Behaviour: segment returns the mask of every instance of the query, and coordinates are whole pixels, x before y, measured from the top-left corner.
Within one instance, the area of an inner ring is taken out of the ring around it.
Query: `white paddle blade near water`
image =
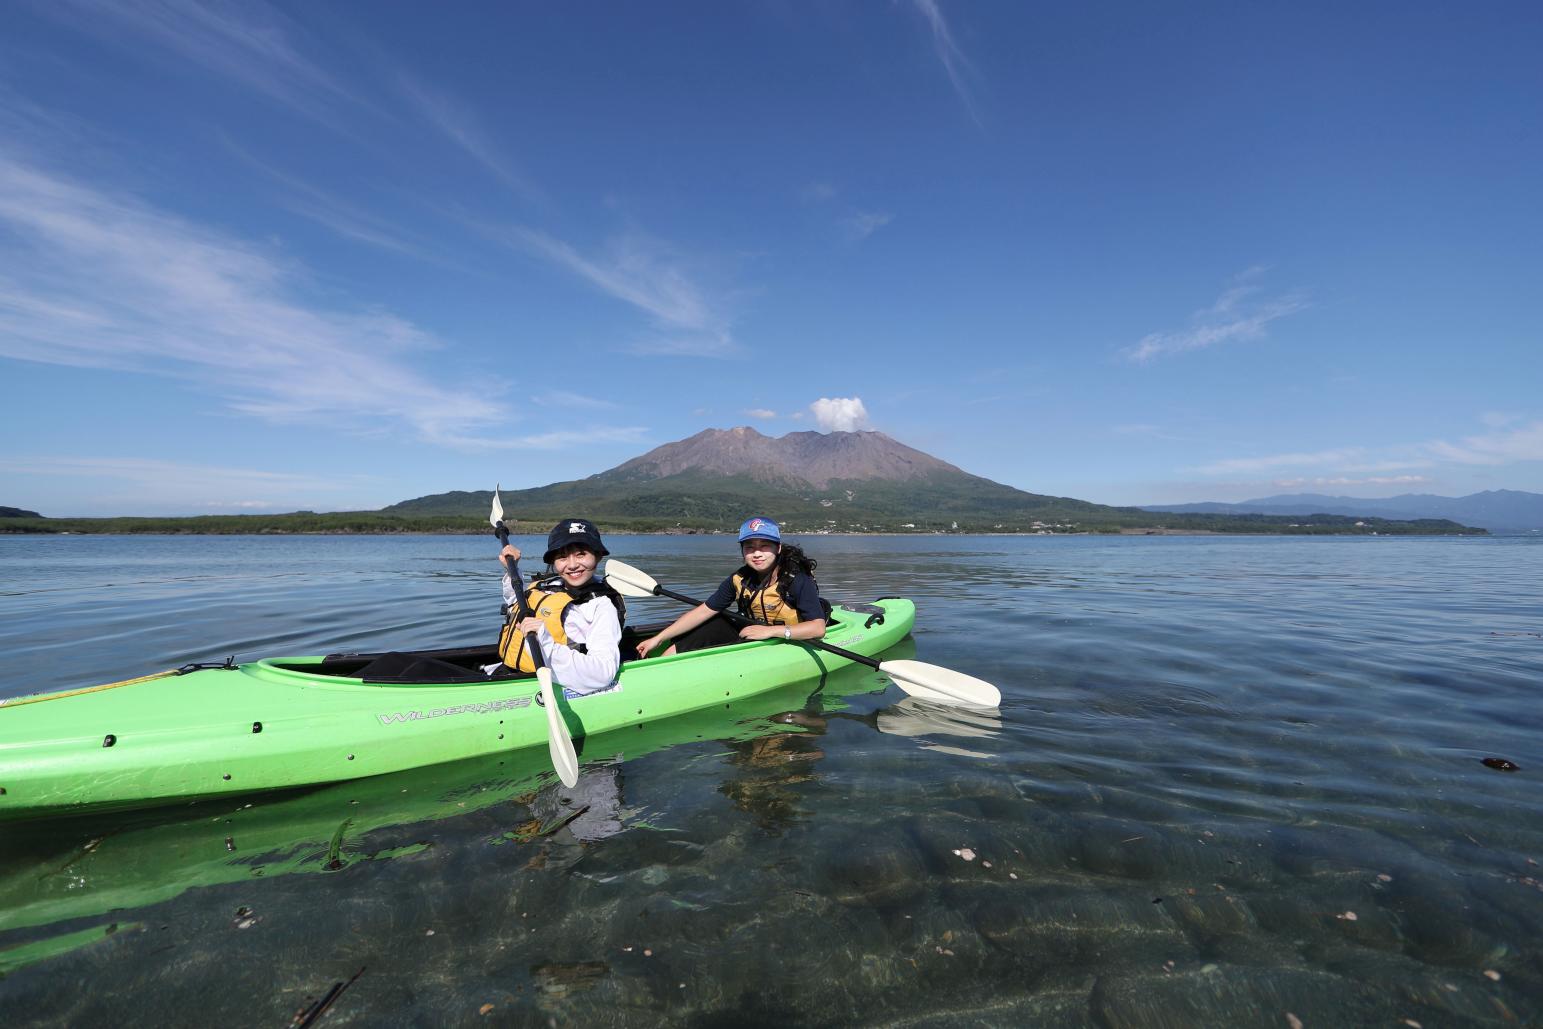
[[[985,709],[999,708],[1001,698],[1000,691],[989,682],[943,667],[912,660],[893,660],[879,662],[878,670],[892,679],[906,692],[916,697],[942,703]]]
[[[605,581],[625,597],[643,598],[655,596],[656,580],[640,570],[615,558],[608,558],[605,570]]]
[[[536,672],[549,729],[549,751],[553,766],[563,784],[571,789],[578,781],[578,759],[569,731],[558,707],[550,668],[544,666]]]
[[[490,519],[490,524],[496,528],[502,522],[504,514],[500,496],[499,487],[495,485],[495,489],[492,500]]]

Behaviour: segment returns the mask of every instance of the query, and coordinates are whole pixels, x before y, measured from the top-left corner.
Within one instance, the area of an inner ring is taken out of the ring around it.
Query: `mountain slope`
[[[732,477],[746,476],[755,481],[774,484],[795,482],[822,489],[835,480],[907,480],[937,475],[965,475],[964,471],[875,431],[822,433],[807,431],[772,439],[747,426],[726,430],[708,429],[684,440],[666,444],[591,478],[608,482],[633,482],[663,479],[690,471]]]

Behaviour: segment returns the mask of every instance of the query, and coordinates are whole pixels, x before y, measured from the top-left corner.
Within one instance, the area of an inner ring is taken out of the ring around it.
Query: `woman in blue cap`
[[[825,633],[827,609],[821,599],[813,574],[817,564],[795,545],[782,542],[779,525],[765,517],[751,517],[740,526],[739,539],[744,565],[721,584],[708,600],[679,617],[670,626],[637,646],[640,658],[645,658],[662,644],[671,643],[663,654],[682,653],[741,641],[773,639],[798,640],[820,639]],[[725,618],[717,617],[731,606],[754,623],[737,629]]]
[[[515,589],[506,571],[503,581],[504,600],[511,615],[501,635],[499,653],[508,674],[536,671],[531,656],[527,651],[527,633],[536,632],[544,663],[551,668],[554,678],[568,693],[583,694],[605,689],[616,682],[620,661],[620,643],[626,606],[619,592],[594,575],[600,559],[609,555],[594,524],[584,518],[562,519],[550,532],[544,557],[549,573],[532,581],[526,599],[531,616],[517,621]],[[520,549],[508,544],[500,551],[499,560],[520,558]]]

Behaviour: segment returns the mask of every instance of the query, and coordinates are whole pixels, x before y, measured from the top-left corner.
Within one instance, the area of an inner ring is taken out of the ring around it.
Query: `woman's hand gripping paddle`
[[[875,669],[888,676],[904,691],[918,698],[938,703],[980,708],[997,708],[1001,699],[999,690],[988,682],[947,668],[912,660],[897,660],[881,662],[818,640],[796,640],[799,644],[811,646]],[[696,606],[699,601],[663,587],[649,575],[612,557],[607,560],[606,581],[624,595],[637,597],[662,596]],[[723,615],[738,624],[751,624],[749,620],[726,610]]]
[[[564,785],[571,788],[576,784],[578,776],[578,759],[571,735],[559,710],[550,668],[545,665],[536,632],[526,633],[525,643],[535,665],[541,700],[545,710],[549,734],[549,751],[554,768]],[[523,581],[514,559],[506,557],[505,562],[517,600],[517,622],[530,617]],[[499,490],[496,486],[489,518],[502,547],[507,545],[508,531],[503,522],[503,511]]]

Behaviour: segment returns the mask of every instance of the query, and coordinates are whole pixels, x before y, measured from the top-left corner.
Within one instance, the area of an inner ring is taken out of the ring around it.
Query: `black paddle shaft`
[[[526,598],[524,585],[515,560],[506,556],[504,562],[511,578],[517,600],[516,615],[516,622],[523,620],[531,615]],[[535,668],[539,670],[545,664],[536,633],[531,632],[526,634],[526,640]],[[495,527],[494,531],[502,546],[508,546],[508,529],[500,520]]]
[[[818,640],[800,640],[796,642],[807,644],[841,657],[877,670],[881,667],[878,661]],[[693,605],[701,604],[698,600],[656,584],[653,591],[657,595]],[[736,613],[725,610],[718,613],[734,624],[741,626],[757,624],[752,620]]]

